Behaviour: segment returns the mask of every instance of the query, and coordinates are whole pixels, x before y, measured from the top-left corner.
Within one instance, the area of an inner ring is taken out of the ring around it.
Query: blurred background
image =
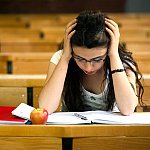
[[[31,0],[0,0],[0,13],[78,13],[81,11],[85,9],[100,9],[101,11],[108,12],[150,12],[150,1],[148,0],[81,0],[36,0],[37,1]]]

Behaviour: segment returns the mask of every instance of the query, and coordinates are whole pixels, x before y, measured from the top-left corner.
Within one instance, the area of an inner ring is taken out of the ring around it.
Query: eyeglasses
[[[84,63],[90,62],[92,64],[97,64],[103,61],[105,61],[107,55],[106,53],[102,59],[102,56],[100,56],[93,58],[89,60],[86,59],[76,55],[76,54],[73,53],[72,55],[75,60],[79,62]]]

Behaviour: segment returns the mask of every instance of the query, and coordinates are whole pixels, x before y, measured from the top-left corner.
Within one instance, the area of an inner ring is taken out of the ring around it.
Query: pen
[[[83,116],[83,115],[76,113],[74,113],[74,117],[75,116],[81,119],[86,120],[87,120],[87,117]]]

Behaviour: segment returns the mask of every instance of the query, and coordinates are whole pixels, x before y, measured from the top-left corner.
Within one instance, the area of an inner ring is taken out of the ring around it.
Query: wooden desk
[[[137,53],[133,53],[133,57],[136,61],[138,65],[141,72],[142,73],[146,74],[150,74],[150,65],[149,67],[150,61],[150,52],[135,52]]]
[[[120,38],[122,42],[127,42],[125,43],[130,42],[150,42],[150,38],[149,37],[150,31],[146,31],[136,30],[129,29],[125,30],[121,30],[120,32],[121,36],[121,38]]]
[[[142,110],[139,109],[139,111],[146,111],[150,112],[150,74],[144,74],[143,78],[144,77],[143,83],[144,89],[143,102],[147,105],[143,107],[142,108],[141,106]]]
[[[112,149],[118,150],[122,149],[123,150],[150,150],[150,125],[0,125],[0,140],[1,150],[9,150],[11,145],[15,150],[26,149],[31,150],[35,149],[39,150],[62,150],[60,149],[69,150],[71,149],[76,150],[97,150],[99,149],[104,150],[108,150]],[[67,139],[70,139],[70,147],[67,148],[63,145],[67,144]],[[72,144],[72,149],[71,147]]]
[[[9,52],[11,53],[0,53],[0,62],[2,62],[4,64],[5,61],[5,67],[7,71],[4,72],[4,73],[7,72],[9,74],[46,74],[48,69],[49,63],[51,57],[54,53],[53,52],[47,53],[46,52],[44,53],[41,52],[37,53],[27,52],[29,53],[20,53],[22,52],[17,53],[13,53]]]
[[[21,102],[23,102],[35,107],[36,109],[38,106],[38,96],[44,84],[45,78],[46,80],[46,75],[0,75],[0,99],[4,101],[0,101],[0,105],[14,106],[18,106]],[[149,74],[145,74],[143,75],[144,79],[143,84],[145,92],[144,93],[143,98],[143,102],[149,107],[137,107],[137,111],[150,111],[148,108],[149,108],[150,104],[150,76]]]
[[[140,53],[146,53],[150,52],[150,42],[129,42],[125,43],[126,46],[129,51],[133,52],[133,54]]]
[[[42,40],[40,40],[35,42],[29,41],[14,41],[4,42],[0,42],[1,47],[0,50],[3,53],[11,53],[9,52],[14,53],[19,52],[24,53],[33,52],[35,53],[40,52],[44,53],[42,52],[54,52],[58,50],[59,48],[59,44],[61,43],[53,42],[49,42],[44,40],[44,41]]]
[[[4,126],[0,126],[0,140],[1,150],[10,150],[11,148],[11,147],[15,150],[34,150],[32,149],[41,150],[60,150],[62,149],[61,128],[57,128],[56,126],[50,126],[47,128],[48,126],[25,126],[27,125],[15,126],[8,125]]]
[[[22,102],[23,102],[35,107],[36,109],[38,106],[38,96],[44,84],[45,78],[46,80],[46,75],[0,75],[0,96],[1,102],[0,100],[0,105],[13,106],[17,106]]]

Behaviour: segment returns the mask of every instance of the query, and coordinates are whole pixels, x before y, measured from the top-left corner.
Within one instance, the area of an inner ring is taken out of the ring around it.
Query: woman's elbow
[[[55,113],[58,107],[52,104],[47,103],[44,101],[39,99],[38,101],[39,103],[39,108],[45,108],[48,112],[48,114],[52,114],[54,111]]]
[[[122,115],[127,116],[131,115],[132,113],[133,115],[134,109],[128,109],[126,110],[122,110],[120,111]]]
[[[120,110],[121,114],[127,116],[133,114],[135,111],[137,104],[133,104],[135,105],[128,106],[125,108]]]
[[[130,103],[130,104],[125,106],[121,109],[120,110],[121,114],[126,116],[130,115],[134,113],[136,108],[138,104],[138,100],[134,99],[136,100],[132,103]]]

